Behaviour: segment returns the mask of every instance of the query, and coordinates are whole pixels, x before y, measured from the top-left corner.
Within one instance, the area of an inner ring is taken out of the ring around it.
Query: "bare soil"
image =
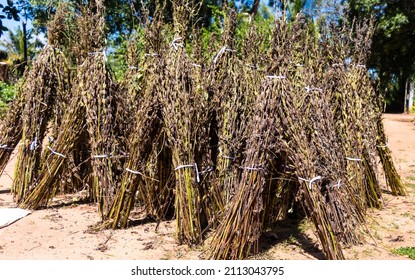
[[[205,255],[204,250],[209,247],[209,240],[199,247],[191,247],[177,244],[175,240],[175,220],[158,223],[138,216],[128,229],[96,231],[90,228],[99,222],[100,218],[95,205],[83,203],[77,195],[59,197],[52,207],[37,211],[7,227],[0,230],[0,259],[24,260],[40,259],[77,260],[94,259],[139,260],[203,259]],[[383,119],[396,166],[408,190],[408,195],[404,197],[395,197],[384,191],[384,207],[379,210],[368,210],[367,225],[370,235],[362,231],[362,244],[343,249],[346,259],[372,260],[409,259],[393,252],[395,248],[415,246],[415,154],[415,130],[414,117],[409,115],[391,115],[386,114]],[[293,219],[280,224],[261,238],[260,247],[261,253],[252,258],[259,259],[286,259],[290,260],[309,259],[325,259],[310,222]],[[10,190],[15,159],[13,159],[0,178],[0,207],[15,207]]]

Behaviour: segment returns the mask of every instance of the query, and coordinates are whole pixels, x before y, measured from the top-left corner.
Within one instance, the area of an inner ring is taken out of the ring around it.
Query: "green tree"
[[[21,28],[18,28],[14,31],[9,30],[9,40],[0,42],[0,46],[2,46],[6,51],[8,55],[8,59],[11,65],[14,65],[17,71],[16,74],[21,74],[24,70],[25,63],[28,59],[32,59],[37,53],[38,49],[42,47],[43,43],[37,38],[32,39],[32,33],[25,34]],[[26,43],[24,38],[26,37]],[[25,51],[27,52],[25,57]]]
[[[372,51],[369,62],[369,67],[375,69],[379,79],[379,88],[385,96],[389,104],[388,109],[395,111],[404,109],[406,100],[412,101],[412,98],[407,97],[409,92],[413,91],[413,78],[415,70],[415,1],[411,0],[350,0],[350,15],[354,18],[368,18],[373,17],[376,22],[376,27],[373,39]]]
[[[165,5],[164,15],[166,22],[172,22],[172,6],[170,0],[104,0],[104,4],[106,8],[106,18],[108,37],[112,40],[119,42],[126,36],[131,35],[141,21],[143,15],[142,12],[143,4],[149,11],[151,17],[154,14],[157,4]],[[33,21],[33,25],[37,32],[41,32],[46,33],[47,23],[54,15],[59,4],[63,0],[27,0],[28,14]],[[220,7],[223,2],[219,0],[203,0],[199,13],[198,25],[204,27],[210,25],[214,7]],[[75,8],[90,2],[81,0],[66,0]]]
[[[11,0],[7,0],[7,5],[5,6],[1,4],[0,5],[0,37],[4,34],[2,33],[8,30],[3,24],[2,20],[6,18],[9,19],[13,19],[17,21],[20,19],[18,13],[19,13],[18,9]]]
[[[261,1],[259,0],[243,0],[242,2],[241,0],[242,9],[244,12],[248,12],[251,16],[253,16],[257,15]]]
[[[5,7],[1,6],[0,8],[3,8],[2,12],[7,15],[7,19],[13,19],[17,21],[21,21],[22,25],[23,39],[23,64],[26,64],[28,60],[28,55],[27,42],[28,38],[27,22],[31,14],[31,10],[32,6],[28,0],[20,0],[15,3],[11,0],[7,0],[7,6]],[[2,32],[8,30],[2,24],[1,19],[6,17],[0,13],[0,37],[2,34]]]

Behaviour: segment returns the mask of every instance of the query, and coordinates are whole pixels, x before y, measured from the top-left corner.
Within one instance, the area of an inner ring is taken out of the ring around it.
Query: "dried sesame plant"
[[[79,161],[82,154],[74,151],[82,149],[85,145],[79,141],[85,139],[82,135],[85,128],[85,109],[81,104],[81,96],[77,95],[72,98],[61,124],[61,129],[53,142],[47,144],[47,152],[45,151],[38,174],[38,183],[36,187],[24,200],[21,204],[21,207],[36,209],[42,206],[47,206],[51,199],[58,193],[73,193],[83,188],[83,179]],[[86,158],[84,154],[82,158]]]
[[[250,70],[250,68],[245,66],[245,62],[237,56],[235,46],[235,30],[237,25],[236,11],[231,11],[226,21],[228,24],[222,38],[224,46],[219,49],[210,62],[209,69],[208,91],[211,99],[210,104],[211,105],[214,119],[212,121],[215,125],[212,132],[216,133],[217,140],[211,145],[214,149],[214,157],[216,168],[214,186],[218,188],[213,193],[216,206],[219,211],[223,211],[225,205],[229,202],[231,197],[234,193],[234,184],[239,178],[241,171],[238,167],[241,163],[246,143],[246,130],[254,102],[255,94],[254,88],[259,82],[253,80],[256,73]],[[240,72],[243,69],[244,73]]]
[[[134,63],[127,73],[130,77],[122,88],[133,105],[131,112],[135,118],[131,120],[131,135],[127,139],[127,148],[128,158],[125,163],[120,185],[110,211],[103,225],[104,227],[121,228],[127,227],[130,213],[138,204],[143,206],[146,213],[159,221],[165,218],[168,213],[172,203],[171,168],[171,158],[169,150],[166,144],[166,134],[163,128],[159,91],[163,90],[163,85],[166,78],[161,70],[166,67],[164,58],[165,46],[161,36],[162,20],[162,6],[158,6],[153,22],[146,21],[147,28],[144,34],[144,50],[143,59],[139,62],[134,59],[128,59],[129,63]]]
[[[22,115],[24,104],[26,99],[25,95],[27,91],[24,91],[23,88],[24,84],[20,83],[17,88],[16,96],[9,107],[5,116],[0,123],[0,175],[4,170],[9,161],[13,151],[16,147],[21,139],[22,135]],[[29,72],[25,72],[25,76],[27,76]]]
[[[183,45],[185,41],[187,29],[185,29],[193,14],[197,14],[198,5],[190,1],[173,1],[175,23],[174,32],[169,51],[165,53],[166,64],[163,75],[165,80],[163,84],[165,90],[159,91],[162,108],[162,114],[167,138],[172,150],[172,161],[175,173],[175,208],[177,239],[181,242],[186,242],[190,244],[198,244],[202,242],[203,238],[202,234],[207,225],[206,213],[203,208],[203,199],[207,191],[201,179],[200,173],[206,167],[206,159],[203,150],[207,147],[209,140],[207,103],[208,99],[203,90],[197,83],[200,69],[193,64]]]
[[[15,171],[15,178],[13,182],[12,191],[15,195],[15,201],[20,202],[37,184],[37,172],[39,167],[42,149],[42,141],[45,137],[48,124],[51,114],[50,109],[55,101],[57,95],[62,94],[67,89],[63,86],[67,80],[67,66],[64,55],[58,50],[51,45],[47,45],[43,50],[30,70],[24,85],[26,94],[30,94],[32,96],[26,96],[24,107],[22,111],[22,144],[19,148],[18,159]]]
[[[117,90],[117,84],[113,82],[112,74],[106,63],[105,44],[105,26],[104,15],[105,11],[103,3],[97,0],[95,9],[92,9],[90,17],[84,19],[90,24],[86,25],[97,32],[97,37],[90,37],[89,31],[80,37],[85,37],[85,42],[89,47],[85,60],[78,67],[78,85],[77,89],[82,97],[82,103],[85,108],[86,118],[86,124],[88,133],[90,148],[90,155],[92,168],[91,181],[91,187],[93,199],[98,202],[98,206],[102,217],[105,217],[109,212],[116,194],[118,182],[117,178],[121,172],[119,168],[124,157],[123,150],[118,140],[119,131],[117,129],[116,117],[118,108],[115,101],[115,97]]]
[[[24,199],[21,204],[21,207],[36,209],[42,206],[47,206],[51,199],[58,193],[74,193],[84,188],[84,176],[87,168],[80,165],[89,157],[85,148],[88,140],[85,125],[86,121],[85,116],[85,107],[83,106],[81,97],[72,85],[77,83],[73,77],[76,74],[69,72],[69,80],[61,85],[66,90],[57,95],[54,105],[47,110],[53,111],[53,120],[48,135],[47,144],[43,143],[44,149],[38,171],[38,185]],[[69,13],[68,6],[62,4],[59,6],[54,18],[49,24],[48,35],[49,43],[63,44],[68,38],[66,18],[72,17]]]
[[[21,206],[34,209],[48,205],[57,194],[87,190],[87,198],[97,203],[102,220],[98,228],[127,228],[137,212],[157,221],[176,218],[176,241],[190,245],[199,245],[208,240],[207,256],[212,259],[243,259],[259,252],[259,241],[262,234],[274,227],[293,210],[311,221],[322,250],[327,259],[344,259],[342,246],[359,243],[367,230],[365,223],[367,210],[372,207],[381,208],[383,188],[389,188],[394,196],[406,193],[392,160],[381,118],[381,99],[377,94],[365,65],[370,49],[373,26],[369,23],[354,23],[351,28],[312,23],[300,14],[288,19],[285,14],[268,24],[238,14],[224,2],[220,31],[206,41],[204,31],[196,28],[201,1],[171,1],[173,22],[167,23],[164,18],[167,1],[159,2],[152,18],[145,4],[139,29],[128,43],[127,59],[128,67],[120,83],[116,82],[106,61],[104,7],[101,0],[97,0],[76,9],[61,8],[50,26],[50,41],[25,75],[17,96],[0,127],[0,171],[4,170],[14,148],[21,142],[12,192]],[[387,186],[381,186],[378,160],[382,163]],[[64,35],[69,24],[75,24],[75,33]],[[69,44],[66,38],[76,38],[77,44]],[[75,63],[76,72],[68,69],[71,63]],[[74,16],[66,14],[74,10],[79,12]]]

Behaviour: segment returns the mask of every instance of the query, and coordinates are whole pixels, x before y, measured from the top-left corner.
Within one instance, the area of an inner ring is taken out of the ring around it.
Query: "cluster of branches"
[[[394,195],[404,195],[405,191],[391,159],[381,120],[380,99],[371,84],[366,67],[373,27],[366,22],[354,25],[351,32],[344,26],[316,25],[301,14],[287,14],[271,22],[253,21],[239,16],[234,7],[225,5],[222,18],[224,29],[206,38],[200,29],[193,28],[202,5],[197,1],[172,1],[172,24],[163,17],[168,4],[158,5],[151,21],[146,8],[140,25],[145,27],[128,42],[126,62],[129,66],[120,82],[115,80],[106,58],[105,7],[102,1],[97,0],[81,8],[74,18],[74,41],[67,38],[69,8],[61,5],[49,27],[49,42],[25,76],[25,81],[18,90],[18,96],[1,127],[0,144],[0,170],[4,169],[14,148],[21,142],[12,190],[16,201],[23,207],[34,208],[48,206],[56,194],[87,190],[86,198],[97,203],[102,219],[100,227],[122,228],[128,226],[131,212],[138,208],[158,220],[176,218],[176,240],[193,245],[212,237],[209,257],[217,259],[240,259],[258,251],[259,238],[274,222],[285,218],[290,207],[302,208],[313,224],[324,253],[331,259],[344,259],[340,245],[359,243],[359,226],[364,226],[366,210],[370,207],[382,207],[382,191],[378,179],[377,159],[382,162],[389,188]]]

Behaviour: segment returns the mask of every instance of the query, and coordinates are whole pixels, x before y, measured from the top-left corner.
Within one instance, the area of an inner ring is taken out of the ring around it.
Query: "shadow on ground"
[[[260,238],[259,243],[259,253],[265,253],[272,248],[278,244],[284,243],[284,244],[296,246],[304,250],[304,254],[308,254],[316,259],[321,260],[325,260],[326,258],[323,252],[319,248],[318,244],[316,243],[306,235],[301,232],[300,225],[303,219],[299,218],[289,218],[278,222],[273,226],[273,230],[268,231],[263,234]]]

